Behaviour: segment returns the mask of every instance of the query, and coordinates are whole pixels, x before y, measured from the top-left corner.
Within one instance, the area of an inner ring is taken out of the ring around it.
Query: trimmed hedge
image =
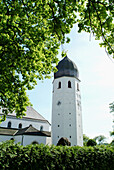
[[[102,170],[110,170],[114,169],[114,147],[110,146],[103,146],[85,147],[73,146],[75,147],[61,146],[46,146],[42,144],[38,145],[38,144],[33,145],[29,145],[25,147],[22,146],[18,144],[14,144],[13,141],[6,141],[8,142],[0,143],[0,170],[52,170]]]

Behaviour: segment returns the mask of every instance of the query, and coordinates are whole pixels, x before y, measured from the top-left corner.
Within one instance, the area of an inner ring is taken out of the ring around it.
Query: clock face
[[[58,106],[62,104],[61,103],[59,100],[57,103]]]

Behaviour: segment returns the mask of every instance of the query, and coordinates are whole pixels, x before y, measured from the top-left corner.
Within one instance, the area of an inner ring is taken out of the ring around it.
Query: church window
[[[19,127],[20,130],[22,128],[22,124],[20,123],[18,127]]]
[[[68,114],[71,115],[71,113]]]
[[[61,87],[61,82],[59,82],[58,87],[59,90]]]
[[[77,89],[79,92],[79,84],[77,82]]]
[[[57,104],[58,106],[62,104],[61,103],[59,100]]]
[[[10,122],[9,120],[8,125],[8,126],[6,127],[11,128],[11,120]]]
[[[77,100],[78,105],[77,103],[78,107],[78,111],[80,109],[80,105],[78,101]]]
[[[71,124],[68,125],[71,127]]]
[[[59,136],[58,137],[59,139]]]
[[[71,136],[70,137],[71,139]]]
[[[57,126],[60,127],[60,125]]]
[[[43,126],[40,126],[40,131],[43,131]]]
[[[71,83],[72,82],[68,81],[68,88],[71,88]]]

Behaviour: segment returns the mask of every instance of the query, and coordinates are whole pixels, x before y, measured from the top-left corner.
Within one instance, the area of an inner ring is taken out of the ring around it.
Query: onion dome
[[[57,66],[58,71],[55,73],[54,74],[54,79],[65,76],[68,77],[74,77],[78,79],[79,75],[78,69],[75,63],[72,61],[66,56],[66,57],[59,62]]]

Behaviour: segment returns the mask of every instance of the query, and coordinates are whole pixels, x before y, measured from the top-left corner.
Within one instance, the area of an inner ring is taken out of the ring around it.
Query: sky
[[[70,34],[68,35],[71,39],[70,43],[66,44],[62,47],[60,47],[58,58],[61,60],[61,52],[63,48],[67,52],[67,56],[77,65],[79,72],[79,78],[81,81],[80,86],[81,96],[82,112],[83,130],[83,134],[86,134],[89,138],[93,138],[99,135],[103,135],[107,137],[107,142],[110,142],[111,140],[109,133],[109,131],[112,131],[113,117],[112,113],[110,113],[109,104],[114,101],[114,58],[113,62],[106,53],[104,48],[102,48],[98,45],[100,41],[96,40],[94,36],[84,32],[80,33],[77,32],[78,28],[75,24]],[[32,104],[34,109],[36,110],[51,123],[52,101],[52,89],[53,73],[52,78],[43,80],[44,81],[38,80],[37,85],[32,91],[26,91]]]

